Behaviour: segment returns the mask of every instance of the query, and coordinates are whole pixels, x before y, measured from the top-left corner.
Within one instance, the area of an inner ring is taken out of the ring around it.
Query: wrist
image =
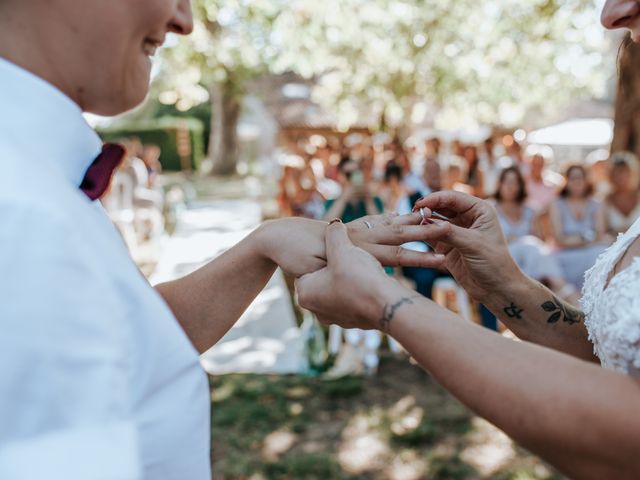
[[[503,311],[503,309],[509,306],[513,303],[520,305],[523,299],[528,298],[531,294],[532,290],[538,287],[539,283],[535,281],[526,275],[517,267],[507,275],[504,276],[502,281],[496,284],[496,287],[481,302],[494,313]]]
[[[392,323],[396,320],[397,309],[406,303],[408,299],[412,299],[419,296],[416,292],[403,286],[392,278],[385,275],[385,279],[380,281],[371,291],[373,296],[369,304],[369,308],[367,315],[372,327],[382,331],[388,333],[392,327]]]
[[[269,220],[263,223],[246,238],[250,242],[250,247],[256,256],[260,257],[261,261],[267,261],[277,263],[275,256],[275,251],[274,246],[280,229],[284,220],[285,219],[278,219],[276,220]]]

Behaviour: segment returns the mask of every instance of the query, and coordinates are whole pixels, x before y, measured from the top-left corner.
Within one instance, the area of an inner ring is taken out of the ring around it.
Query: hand
[[[435,252],[446,255],[443,265],[475,300],[481,301],[501,286],[517,280],[522,274],[509,253],[508,246],[497,217],[495,209],[490,203],[463,193],[451,191],[443,191],[432,194],[417,202],[415,208],[424,208],[436,211],[450,218],[451,222],[434,219],[425,238],[434,248]]]
[[[335,323],[347,328],[373,329],[379,327],[379,319],[384,308],[383,299],[387,284],[394,281],[387,276],[379,262],[371,255],[362,249],[355,246],[350,240],[347,227],[340,222],[336,222],[326,228],[326,252],[328,261],[327,266],[316,272],[305,275],[295,281],[300,305],[316,314],[322,323]]]
[[[416,252],[400,247],[405,243],[422,239],[428,230],[427,226],[420,226],[421,217],[419,213],[407,215],[390,214],[369,216],[350,222],[347,226],[349,236],[354,244],[364,249],[386,266],[416,266],[432,268],[442,265],[443,257],[431,253]],[[301,218],[285,218],[264,223],[253,235],[256,247],[261,255],[276,263],[285,271],[296,277],[318,270],[326,265],[325,238],[327,223]]]

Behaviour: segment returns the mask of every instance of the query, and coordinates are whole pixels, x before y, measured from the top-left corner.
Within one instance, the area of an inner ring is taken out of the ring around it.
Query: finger
[[[472,230],[462,227],[456,225],[446,221],[434,220],[434,223],[422,226],[424,227],[423,241],[430,243],[444,243],[464,251],[476,249],[481,245],[481,240],[477,238],[477,233]]]
[[[353,244],[349,238],[346,226],[339,221],[328,226],[325,236],[326,246],[327,263],[330,265],[335,262],[339,263],[342,255],[346,248],[353,247]]]
[[[367,242],[388,245],[399,245],[414,241],[426,241],[429,235],[438,235],[432,232],[434,226],[425,224],[426,225],[393,225],[372,230],[368,237],[363,241]]]
[[[412,267],[435,268],[440,268],[444,263],[445,259],[444,255],[428,252],[419,252],[407,249],[400,246],[392,246],[371,244],[365,247],[379,262],[386,266],[401,266]]]
[[[409,214],[397,216],[390,222],[394,225],[420,225],[424,218],[428,218],[431,216],[431,212],[428,208],[424,208],[422,213],[418,210]]]
[[[463,214],[479,204],[481,200],[470,195],[454,191],[448,190],[431,194],[417,202],[415,206],[419,208],[427,208],[431,210],[435,210],[447,216],[453,216]]]

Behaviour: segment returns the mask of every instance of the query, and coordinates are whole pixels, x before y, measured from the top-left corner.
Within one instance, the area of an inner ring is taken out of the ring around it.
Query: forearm
[[[182,278],[156,286],[197,350],[202,353],[219,341],[222,337],[234,324],[267,283],[275,271],[276,264],[260,253],[254,232],[238,244],[200,269]]]
[[[640,466],[637,450],[640,445],[640,421],[635,413],[640,402],[640,390],[632,379],[562,354],[529,343],[512,341],[461,319],[425,299],[411,297],[413,293],[399,287],[386,293],[385,325],[391,333],[425,369],[467,406],[496,425],[524,446],[547,460],[574,478],[639,478]]]
[[[593,352],[593,346],[588,339],[588,335],[584,322],[584,314],[579,310],[556,296],[547,287],[519,272],[482,300],[486,307],[494,313],[515,335],[524,340],[558,350],[588,361],[598,361]]]

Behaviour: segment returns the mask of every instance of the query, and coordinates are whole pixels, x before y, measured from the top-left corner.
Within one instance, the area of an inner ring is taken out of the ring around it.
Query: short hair
[[[496,191],[493,197],[499,202],[503,200],[500,193],[501,187],[509,173],[513,173],[516,175],[518,183],[518,193],[516,197],[516,202],[521,204],[525,201],[527,197],[526,184],[525,180],[519,168],[515,166],[511,166],[506,168],[501,171],[498,182]]]
[[[572,171],[577,170],[581,171],[585,179],[586,187],[585,192],[583,198],[593,195],[594,188],[588,177],[588,173],[585,167],[579,164],[575,164],[568,167],[565,174],[565,178],[567,182],[561,191],[560,196],[564,198],[568,197],[569,193],[568,184],[568,180],[570,175]]]

